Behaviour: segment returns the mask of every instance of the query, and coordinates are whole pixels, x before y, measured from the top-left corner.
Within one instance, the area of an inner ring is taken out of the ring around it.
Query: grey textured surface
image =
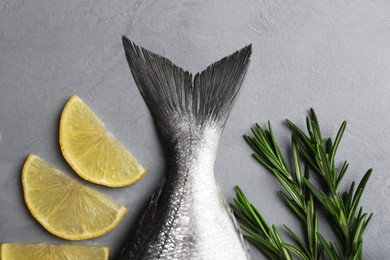
[[[248,1],[147,1],[79,1],[10,1],[0,0],[0,242],[40,242],[69,243],[47,233],[31,216],[23,202],[20,177],[24,160],[29,153],[35,153],[69,174],[76,177],[61,155],[58,142],[58,125],[60,113],[66,101],[73,93],[77,93],[101,118],[113,134],[130,149],[148,170],[147,176],[128,188],[112,189],[92,185],[128,207],[128,213],[117,228],[103,237],[75,243],[109,245],[114,255],[136,223],[147,201],[164,174],[165,168],[162,151],[150,114],[135,85],[128,68],[121,42],[121,35],[126,35],[140,45],[168,57],[178,65],[194,72],[202,70],[209,64],[249,43],[253,43],[252,61],[239,97],[227,123],[221,142],[215,169],[217,181],[228,200],[233,196],[233,185],[240,184],[268,221],[279,226],[284,223],[294,226],[294,219],[278,199],[276,192],[281,186],[250,157],[250,150],[241,137],[254,122],[272,121],[278,139],[286,151],[289,140],[288,131],[281,121],[286,117],[302,125],[309,106],[316,109],[325,133],[334,136],[343,118],[349,122],[339,153],[339,160],[347,159],[351,166],[343,184],[361,177],[368,168],[373,167],[374,172],[362,200],[365,210],[374,212],[374,217],[365,235],[364,259],[390,259],[389,235],[390,231],[390,180],[389,176],[390,154],[390,39],[390,3],[384,0],[360,1],[276,1],[272,0]],[[263,257],[252,248],[254,259]]]

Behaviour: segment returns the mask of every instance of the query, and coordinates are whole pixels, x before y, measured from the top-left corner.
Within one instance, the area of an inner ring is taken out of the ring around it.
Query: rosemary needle
[[[236,186],[236,197],[230,205],[235,215],[242,223],[241,227],[245,233],[244,237],[261,251],[270,259],[292,259],[293,254],[300,259],[323,259],[325,253],[331,259],[362,259],[363,234],[373,214],[364,213],[361,206],[357,212],[359,202],[372,171],[371,169],[366,172],[355,191],[355,182],[352,182],[348,191],[341,193],[338,188],[348,168],[348,163],[344,162],[341,167],[336,167],[335,158],[337,150],[346,127],[346,122],[343,122],[333,142],[331,138],[323,139],[315,112],[312,108],[306,122],[308,135],[302,130],[289,120],[285,120],[291,131],[291,157],[293,162],[290,168],[286,162],[275,140],[271,124],[268,121],[268,129],[263,129],[258,123],[252,130],[253,136],[244,136],[246,140],[253,150],[253,157],[275,176],[285,189],[279,193],[282,199],[303,225],[303,232],[305,237],[301,239],[292,229],[285,225],[284,227],[294,240],[294,245],[285,243],[279,232],[274,224],[271,229],[259,212],[249,201],[240,187]],[[327,212],[329,223],[339,236],[339,241],[328,242],[318,230],[318,210],[320,206]],[[319,187],[311,182],[310,174],[316,174],[324,181],[325,187]]]

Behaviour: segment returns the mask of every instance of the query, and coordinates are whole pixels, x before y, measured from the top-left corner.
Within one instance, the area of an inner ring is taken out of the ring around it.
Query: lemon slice
[[[62,152],[66,160],[77,173],[83,178],[94,183],[112,187],[120,187],[132,184],[140,179],[146,172],[146,171],[129,151],[114,138],[112,134],[107,131],[102,121],[96,115],[78,96],[74,95],[66,104],[61,116],[59,140]]]
[[[70,240],[82,240],[97,237],[107,233],[118,225],[126,211],[126,208],[116,203],[111,199],[105,195],[79,183],[52,166],[35,155],[30,155],[25,162],[22,172],[22,182],[25,201],[31,213],[38,222],[49,232],[59,237]]]
[[[0,260],[70,260],[74,260],[78,259],[89,260],[108,260],[109,256],[109,248],[101,246],[90,246],[68,245],[51,245],[43,243],[38,244],[12,243],[5,243],[1,245],[0,256]]]

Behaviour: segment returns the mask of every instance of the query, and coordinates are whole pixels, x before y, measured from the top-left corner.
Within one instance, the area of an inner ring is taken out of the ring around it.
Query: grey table
[[[335,135],[343,119],[348,120],[348,127],[340,149],[338,160],[348,159],[351,165],[342,187],[354,179],[359,179],[368,168],[373,167],[374,172],[362,200],[365,210],[376,214],[365,235],[364,259],[390,259],[389,235],[390,214],[389,181],[390,156],[390,3],[384,0],[362,1],[275,1],[271,0],[245,1],[222,0],[214,1],[126,1],[122,0],[50,1],[0,0],[0,242],[39,242],[68,243],[48,233],[32,218],[23,201],[21,189],[21,168],[28,153],[35,153],[72,176],[77,177],[61,156],[58,141],[58,126],[60,113],[65,103],[72,94],[77,93],[101,118],[113,134],[130,149],[148,170],[148,175],[130,187],[111,189],[90,184],[128,207],[128,212],[118,227],[104,237],[75,243],[109,245],[113,256],[135,225],[151,194],[162,178],[166,167],[161,148],[151,116],[136,87],[128,68],[121,43],[121,36],[126,35],[138,44],[172,59],[176,64],[196,73],[213,62],[249,43],[253,44],[252,61],[239,97],[227,123],[221,142],[215,167],[216,177],[225,196],[230,201],[234,194],[233,186],[239,184],[268,221],[280,226],[284,223],[296,228],[294,219],[278,198],[277,191],[281,188],[272,176],[250,157],[251,150],[242,139],[254,122],[264,123],[270,119],[284,152],[288,152],[289,133],[282,121],[287,117],[304,127],[304,119],[310,106],[316,109],[326,135]],[[251,252],[254,258],[264,258],[252,247]],[[321,224],[319,228],[327,234],[326,226]]]

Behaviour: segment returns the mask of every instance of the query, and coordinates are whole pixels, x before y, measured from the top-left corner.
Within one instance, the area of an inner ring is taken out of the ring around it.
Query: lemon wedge
[[[25,162],[22,172],[22,182],[25,201],[29,210],[34,217],[47,231],[59,237],[70,240],[82,240],[97,237],[107,233],[117,226],[126,212],[126,208],[118,204],[105,195],[79,183],[43,160],[34,155],[30,155]]]
[[[146,171],[130,152],[122,145],[117,141],[111,133],[107,131],[102,121],[96,115],[78,96],[74,95],[66,104],[61,116],[59,139],[62,153],[69,164],[81,177],[91,182],[111,187],[120,187],[129,185],[139,180],[146,172]]]
[[[109,248],[101,246],[90,246],[68,245],[51,245],[43,243],[38,244],[16,243],[5,243],[1,245],[0,256],[0,260],[67,260],[71,259],[96,260],[108,260],[109,256]]]

